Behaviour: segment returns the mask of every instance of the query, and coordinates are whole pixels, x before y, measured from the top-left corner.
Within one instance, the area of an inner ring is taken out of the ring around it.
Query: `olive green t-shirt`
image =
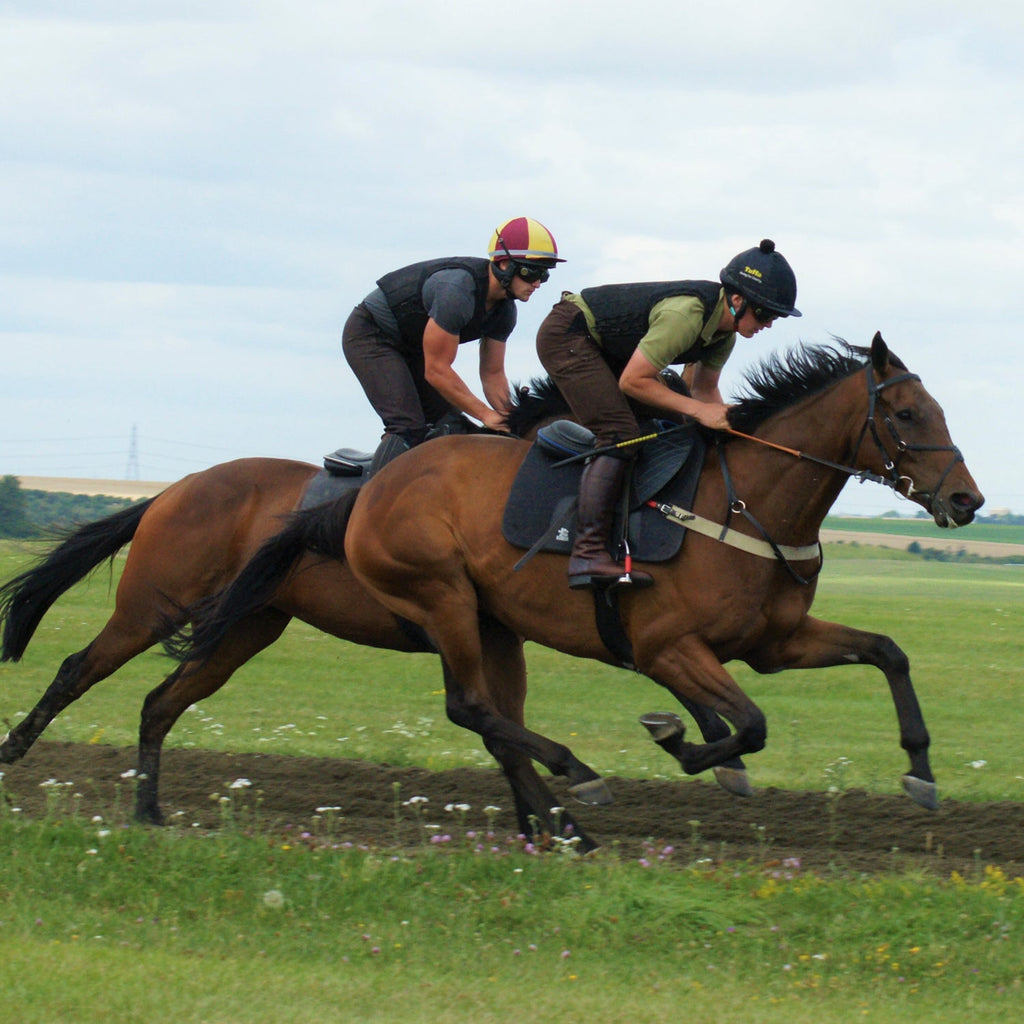
[[[721,320],[725,302],[724,289],[704,329],[704,306],[696,296],[670,296],[656,303],[651,311],[648,330],[638,343],[637,348],[659,372],[699,342],[701,349],[725,342],[705,358],[690,359],[710,369],[721,369],[729,358],[736,341],[735,331],[717,331],[716,326]],[[601,339],[592,313],[579,294],[566,294],[565,298],[579,306],[583,313],[590,333],[600,345]]]

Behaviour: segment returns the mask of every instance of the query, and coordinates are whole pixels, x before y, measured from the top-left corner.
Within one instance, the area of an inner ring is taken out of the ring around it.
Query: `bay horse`
[[[130,543],[110,618],[88,645],[67,657],[34,708],[0,740],[0,763],[14,763],[23,757],[56,716],[97,684],[199,614],[203,600],[228,585],[264,541],[279,531],[320,471],[311,463],[267,458],[247,458],[224,463],[182,478],[157,496],[70,531],[34,565],[0,587],[1,661],[20,661],[41,620],[59,597]],[[300,571],[280,586],[272,599],[239,622],[222,638],[213,656],[175,669],[146,696],[140,717],[135,817],[153,825],[164,821],[159,798],[161,751],[170,730],[187,707],[218,691],[242,665],[279,639],[293,616],[333,636],[362,645],[400,652],[432,652],[432,645],[416,627],[398,617],[368,594],[345,562],[308,556]],[[526,438],[550,420],[570,414],[565,400],[549,380],[537,379],[515,392],[509,428]],[[740,795],[750,791],[741,761],[716,774],[722,786]],[[532,764],[510,762],[502,767],[520,774],[519,787],[531,792],[535,787]],[[713,717],[694,709],[701,730],[719,728]]]
[[[692,509],[677,513],[716,524],[710,534],[689,531],[679,553],[665,562],[643,564],[655,581],[649,589],[618,588],[618,612],[638,670],[686,705],[704,707],[730,723],[701,744],[688,741],[678,716],[659,712],[641,719],[655,740],[691,775],[765,747],[766,719],[723,665],[738,659],[760,673],[864,663],[881,669],[890,688],[910,769],[902,778],[905,792],[924,808],[937,808],[937,792],[928,757],[929,737],[909,673],[909,659],[890,637],[810,617],[820,563],[819,533],[822,522],[850,476],[879,481],[925,508],[940,527],[967,525],[984,500],[951,439],[940,406],[876,333],[869,350],[846,345],[798,348],[785,361],[772,356],[746,375],[747,394],[729,412],[730,431],[719,434],[705,457]],[[565,556],[540,552],[528,560],[502,536],[503,513],[513,482],[531,447],[526,442],[490,437],[452,437],[414,450],[370,480],[356,495],[299,515],[255,556],[179,655],[202,658],[239,614],[250,615],[262,598],[246,575],[262,576],[268,594],[311,549],[341,559],[382,605],[422,628],[442,657],[449,719],[481,735],[491,753],[515,751],[567,779],[571,792],[587,804],[610,800],[604,781],[565,746],[525,728],[518,696],[521,637],[578,657],[618,664],[596,626],[593,594],[567,589]],[[519,799],[545,828],[557,829],[551,808],[523,792]]]

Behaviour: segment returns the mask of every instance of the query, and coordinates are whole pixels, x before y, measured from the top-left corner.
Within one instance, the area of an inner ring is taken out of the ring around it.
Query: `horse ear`
[[[873,367],[877,373],[882,373],[887,367],[889,363],[889,351],[887,346],[882,337],[880,332],[876,332],[872,341],[871,350],[871,358]]]

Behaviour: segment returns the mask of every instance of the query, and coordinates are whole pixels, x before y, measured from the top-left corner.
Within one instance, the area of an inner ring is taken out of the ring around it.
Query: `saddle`
[[[502,519],[503,536],[512,545],[529,550],[529,556],[539,551],[568,555],[572,549],[575,533],[576,506],[584,460],[558,465],[564,459],[589,453],[595,446],[592,432],[570,421],[559,421],[542,429],[517,474]],[[679,550],[686,531],[646,504],[651,499],[690,508],[704,460],[706,443],[697,425],[654,423],[650,432],[661,430],[663,435],[643,444],[613,526],[612,535],[625,538],[635,561],[662,562],[672,558]]]
[[[335,499],[348,490],[359,487],[368,479],[374,456],[373,452],[368,453],[352,448],[344,447],[325,455],[323,459],[323,469],[310,481],[300,503],[300,509],[306,509]],[[478,427],[461,413],[452,410],[444,414],[428,431],[426,440],[444,436],[482,432],[484,428]]]

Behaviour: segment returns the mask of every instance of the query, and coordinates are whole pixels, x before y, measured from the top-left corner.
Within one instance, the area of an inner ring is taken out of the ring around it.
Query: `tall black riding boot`
[[[593,458],[583,471],[580,486],[576,536],[568,567],[569,588],[578,589],[616,584],[649,585],[654,582],[648,574],[634,570],[627,575],[624,566],[616,562],[609,553],[608,542],[616,502],[621,492],[629,464],[624,460],[608,455],[601,455]]]
[[[402,436],[395,434],[385,434],[375,451],[368,473],[366,474],[367,478],[372,477],[385,465],[409,449],[410,445]]]

